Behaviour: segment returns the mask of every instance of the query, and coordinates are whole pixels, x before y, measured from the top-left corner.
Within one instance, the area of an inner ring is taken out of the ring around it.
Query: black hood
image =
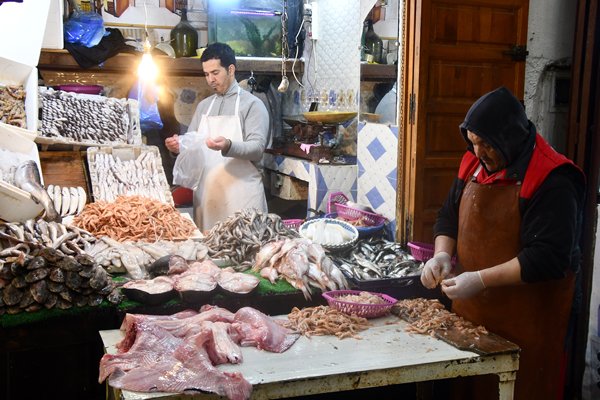
[[[467,113],[464,121],[460,126],[461,133],[468,145],[468,149],[473,152],[473,146],[467,135],[467,130],[471,131],[488,143],[503,157],[507,169],[522,169],[518,167],[527,164],[534,148],[536,132],[534,124],[528,119],[523,106],[513,94],[506,87],[501,87],[484,95],[473,104]]]

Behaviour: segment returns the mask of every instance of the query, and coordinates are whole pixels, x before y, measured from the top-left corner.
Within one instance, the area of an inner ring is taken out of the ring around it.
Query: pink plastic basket
[[[393,305],[397,303],[397,300],[390,296],[380,293],[369,292],[381,298],[385,301],[385,304],[368,304],[349,302],[338,299],[338,297],[348,295],[358,295],[363,291],[357,290],[336,290],[334,291],[329,291],[322,294],[327,301],[329,306],[332,308],[349,315],[354,315],[365,318],[374,318],[382,316],[388,313]]]
[[[415,259],[420,261],[425,262],[432,258],[434,253],[434,245],[432,244],[420,242],[408,242],[407,245],[409,247],[411,254]],[[456,257],[452,257],[451,261],[453,265],[456,263]]]
[[[337,216],[348,221],[355,221],[359,220],[368,226],[375,226],[383,224],[386,219],[381,215],[358,209],[346,205],[348,198],[341,192],[337,192],[330,194],[328,205],[328,213],[337,213]]]
[[[290,229],[298,230],[301,225],[304,221],[303,219],[287,219],[282,221],[285,226]]]

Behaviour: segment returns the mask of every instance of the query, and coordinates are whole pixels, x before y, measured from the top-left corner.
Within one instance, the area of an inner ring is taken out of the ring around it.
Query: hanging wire
[[[283,0],[283,11],[281,17],[282,29],[281,40],[282,56],[281,71],[282,79],[280,84],[277,90],[282,93],[286,92],[289,86],[289,81],[287,77],[287,60],[289,56],[289,51],[287,35],[288,31],[287,30],[288,17],[287,10],[287,0]]]
[[[144,39],[142,43],[143,52],[147,52],[149,53],[151,49],[151,45],[149,39],[149,35],[147,26],[148,18],[147,5],[146,1],[143,2],[144,6],[144,16],[145,14],[144,21]]]
[[[287,29],[288,21],[287,4],[287,0],[283,0],[283,12],[281,17],[282,29],[281,41],[282,51],[282,76],[286,76],[287,72],[286,67],[286,62],[289,56],[289,49],[287,37],[288,33]]]
[[[298,39],[300,34],[301,33],[305,23],[304,16],[302,18],[302,23],[301,23],[297,32],[295,36],[295,42],[296,50],[295,55],[292,66],[292,73],[295,80],[301,88],[304,88],[304,86],[300,81],[296,75],[295,70],[295,66],[298,59],[299,53],[299,49],[300,47]]]

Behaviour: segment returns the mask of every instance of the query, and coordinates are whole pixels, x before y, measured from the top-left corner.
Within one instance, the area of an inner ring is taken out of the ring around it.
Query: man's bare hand
[[[165,140],[165,145],[169,151],[173,153],[178,154],[180,150],[179,145],[179,136],[177,135],[173,135],[173,136],[166,139]]]
[[[209,138],[206,139],[206,144],[208,148],[217,151],[222,151],[227,152],[229,149],[231,145],[231,140],[227,139],[222,136],[217,137],[213,139]]]

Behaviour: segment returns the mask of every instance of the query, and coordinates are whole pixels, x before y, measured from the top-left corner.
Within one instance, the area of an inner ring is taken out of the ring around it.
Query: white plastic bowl
[[[304,238],[311,240],[315,243],[320,244],[324,248],[330,250],[341,250],[352,246],[357,241],[359,234],[357,229],[353,225],[341,220],[330,218],[318,218],[316,219],[308,220],[301,225],[299,229],[299,234]],[[307,234],[307,230],[311,225],[317,223],[321,223],[339,225],[350,235],[351,238],[341,243],[328,243],[326,242],[322,243],[311,238]]]

